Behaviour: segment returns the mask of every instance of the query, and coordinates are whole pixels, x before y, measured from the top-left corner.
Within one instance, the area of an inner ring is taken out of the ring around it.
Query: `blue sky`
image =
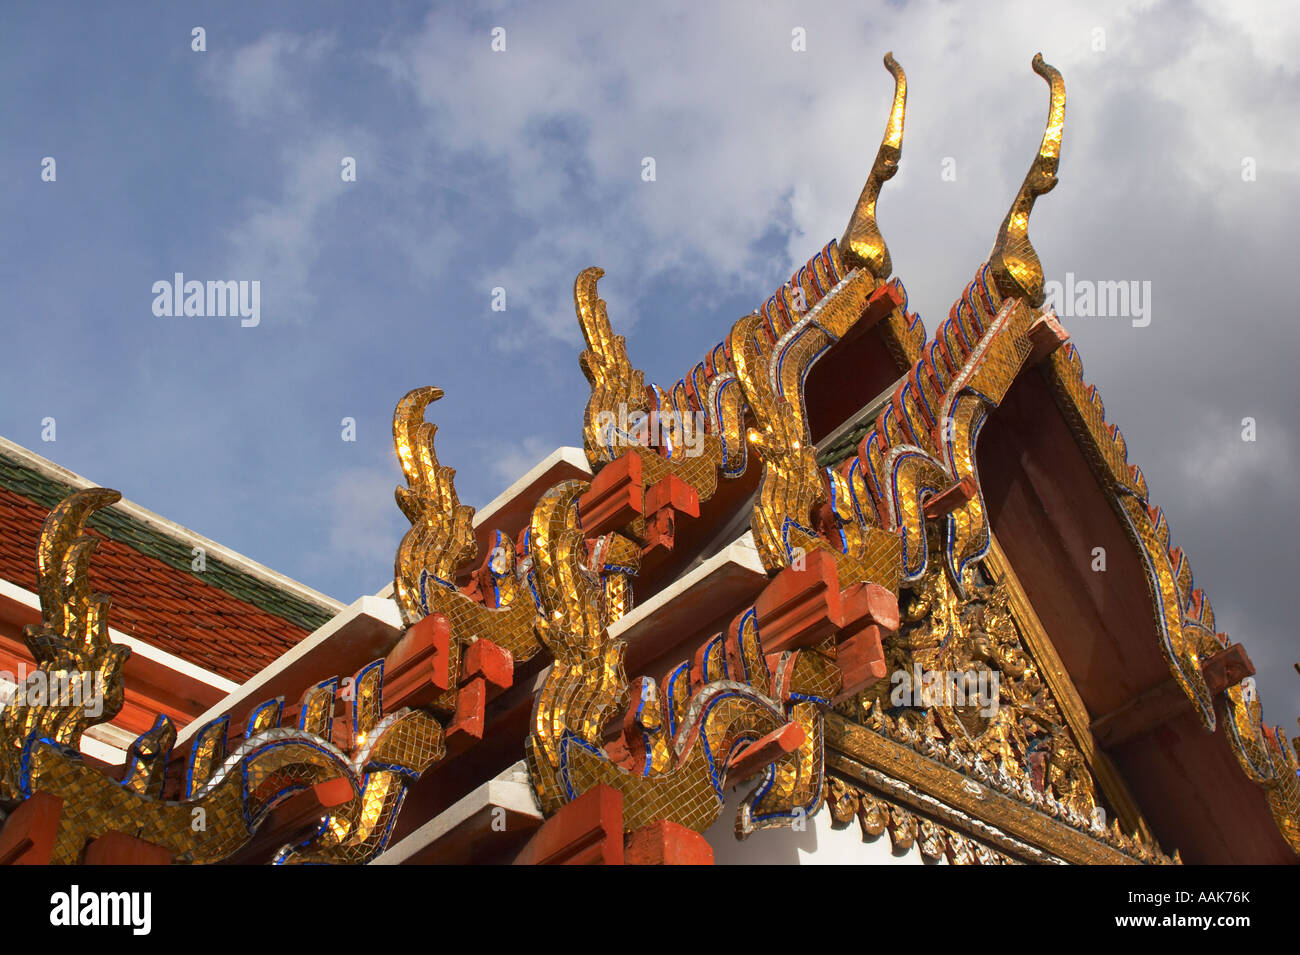
[[[1030,229],[1049,277],[1152,282],[1152,325],[1139,329],[1122,319],[1064,319],[1096,383],[1227,631],[1249,646],[1273,721],[1300,712],[1290,597],[1300,502],[1292,475],[1298,460],[1293,216],[1300,203],[1296,13],[1283,4],[890,4],[746,5],[490,4],[471,13],[449,5],[314,2],[297,4],[9,4],[0,35],[1,282],[9,367],[0,382],[0,433],[172,519],[346,602],[384,585],[404,522],[393,501],[392,406],[411,387],[436,383],[448,395],[429,412],[464,501],[481,506],[555,446],[578,443],[585,394],[570,289],[582,267],[603,266],[602,295],[637,364],[662,384],[674,379],[843,226],[874,155],[893,88],[879,58],[892,49],[909,74],[910,103],[901,170],[882,196],[879,220],[913,304],[931,330],[984,258],[1041,135],[1047,92],[1028,64],[1038,50],[1065,75],[1069,105],[1059,187],[1038,202]],[[152,285],[178,271],[197,280],[259,280],[262,322],[154,316]],[[357,182],[340,180],[341,157],[357,159]],[[1244,416],[1259,422],[1254,445],[1239,440]],[[506,288],[507,311],[490,311],[492,287]],[[57,181],[41,182],[41,159],[55,157]],[[206,29],[206,53],[190,49],[193,27]],[[344,416],[356,419],[356,442],[340,440]],[[644,156],[656,158],[656,181],[640,180]],[[41,441],[43,418],[57,420],[57,441]],[[795,27],[806,30],[807,52],[790,49]],[[506,51],[490,49],[495,26],[506,29]]]

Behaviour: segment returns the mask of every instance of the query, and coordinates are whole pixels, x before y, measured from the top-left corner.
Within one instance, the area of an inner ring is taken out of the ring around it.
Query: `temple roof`
[[[23,803],[5,832],[45,862],[99,861],[131,849],[167,861],[711,862],[708,837],[729,808],[736,837],[857,818],[865,840],[889,831],[894,853],[954,864],[1292,862],[1300,848],[1297,754],[1282,731],[1264,724],[1251,677],[1255,667],[1218,627],[1096,388],[1045,297],[1042,267],[1027,234],[1034,199],[1056,185],[1065,90],[1059,73],[1036,56],[1032,67],[1049,85],[1049,116],[1040,148],[983,265],[929,337],[899,281],[874,217],[881,184],[895,174],[900,152],[906,85],[901,66],[884,59],[896,83],[893,110],[866,186],[843,238],[829,242],[669,389],[646,384],[585,268],[573,287],[586,347],[579,364],[592,387],[583,420],[583,451],[561,448],[517,481],[482,513],[459,502],[453,469],[434,449],[437,424],[425,418],[439,387],[411,389],[397,404],[392,423],[396,453],[407,484],[395,492],[409,526],[396,555],[393,590],[343,608],[329,600],[18,448],[0,443],[0,571],[40,594],[40,620],[23,627],[23,641],[44,672],[97,674],[109,689],[100,712],[45,698],[8,708],[0,716],[0,799]],[[242,682],[173,715],[152,704],[168,681],[127,670],[128,652],[108,629],[108,596],[118,625],[163,649]],[[109,721],[140,734],[124,741],[122,770],[86,765],[76,748]],[[507,841],[482,839],[487,818],[509,820]],[[727,791],[742,780],[758,781],[738,803]]]
[[[96,513],[88,525],[93,535],[103,538],[91,575],[94,588],[112,596],[114,625],[127,633],[226,678],[241,681],[253,675],[336,614],[343,605],[126,500]],[[75,489],[92,486],[90,482],[7,440],[0,439],[0,577],[32,592],[37,588],[33,559],[42,526],[50,509]],[[204,571],[192,569],[196,546],[204,550]]]

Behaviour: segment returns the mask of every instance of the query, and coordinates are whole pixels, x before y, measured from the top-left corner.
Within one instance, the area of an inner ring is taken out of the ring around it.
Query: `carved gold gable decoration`
[[[1067,812],[1091,823],[1098,801],[1095,783],[1071,730],[1024,643],[1003,585],[987,581],[982,574],[964,597],[958,595],[943,572],[932,571],[902,601],[903,625],[886,647],[887,668],[895,678],[871,688],[846,713],[893,736],[921,736],[971,761],[977,773],[1001,777],[1024,793],[1032,789],[1060,803]]]

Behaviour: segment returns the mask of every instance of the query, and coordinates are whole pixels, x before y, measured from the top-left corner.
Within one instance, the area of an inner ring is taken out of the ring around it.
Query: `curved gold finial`
[[[592,389],[584,417],[584,445],[589,462],[595,471],[618,456],[612,446],[611,421],[624,420],[634,411],[648,411],[643,372],[633,367],[629,359],[624,336],[614,334],[604,300],[599,297],[596,284],[605,273],[599,267],[588,267],[575,278],[574,293],[575,309],[587,347],[579,356],[580,366]]]
[[[1065,113],[1065,90],[1060,72],[1045,62],[1040,54],[1034,55],[1032,68],[1049,83],[1050,95],[1049,116],[1038,153],[1003,223],[989,260],[993,277],[999,292],[1004,295],[1022,298],[1035,308],[1041,306],[1045,300],[1044,279],[1040,261],[1028,238],[1028,220],[1036,197],[1050,191],[1056,185]]]
[[[91,557],[99,543],[99,539],[84,534],[86,523],[93,513],[120,500],[122,495],[116,490],[92,487],[73,492],[51,510],[42,528],[37,551],[38,590],[44,630],[65,637],[78,653],[96,653],[109,645],[107,630],[108,596],[91,593],[88,569]]]
[[[37,572],[42,622],[24,626],[24,639],[48,688],[55,679],[79,681],[81,693],[96,693],[103,704],[98,712],[55,696],[25,705],[0,707],[0,798],[11,799],[22,791],[20,757],[25,741],[44,738],[77,750],[85,728],[114,719],[123,705],[122,667],[131,652],[128,647],[111,642],[107,617],[111,598],[92,591],[89,574],[90,560],[101,539],[86,533],[86,523],[94,512],[121,500],[116,490],[92,487],[74,491],[51,510],[41,530],[37,551]]]
[[[395,596],[404,620],[409,626],[425,615],[425,604],[421,594],[429,577],[434,584],[455,588],[452,582],[459,565],[475,556],[477,548],[473,530],[474,508],[460,503],[454,484],[455,470],[439,463],[434,447],[437,426],[424,418],[427,407],[444,396],[442,389],[429,386],[411,390],[399,402],[394,412],[393,431],[396,451],[409,487],[395,489],[396,501],[411,525],[400,544],[395,558]]]
[[[890,255],[876,222],[876,204],[883,183],[895,175],[901,155],[907,88],[905,73],[891,53],[885,55],[884,64],[895,79],[895,95],[885,132],[870,173],[839,246],[841,252],[850,268],[860,268],[870,273],[879,282],[889,276],[891,269]]]

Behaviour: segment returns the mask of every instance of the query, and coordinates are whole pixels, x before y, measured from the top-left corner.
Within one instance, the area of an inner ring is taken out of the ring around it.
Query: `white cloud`
[[[555,448],[545,440],[535,435],[527,435],[517,442],[494,442],[484,449],[483,458],[489,461],[490,489],[475,506],[479,509],[488,503],[546,457]]]
[[[371,149],[369,135],[359,132],[321,132],[286,150],[279,160],[282,170],[279,194],[273,199],[248,199],[237,222],[225,232],[231,249],[228,273],[242,279],[256,279],[262,282],[263,314],[279,320],[292,315],[299,321],[306,320],[302,312],[313,304],[312,273],[328,236],[321,221],[327,209],[344,195],[349,186],[340,178],[341,161],[344,156],[363,156]]]
[[[373,137],[358,125],[322,121],[309,106],[308,95],[322,66],[339,45],[333,35],[321,33],[298,35],[275,31],[228,52],[211,42],[203,63],[203,74],[211,92],[232,108],[237,118],[247,124],[276,124],[277,131],[301,129],[277,155],[259,159],[263,168],[237,170],[252,183],[263,182],[267,175],[277,186],[276,195],[250,198],[243,203],[236,222],[224,231],[231,250],[227,267],[231,275],[261,281],[264,312],[280,322],[292,314],[299,322],[316,299],[311,287],[312,272],[327,236],[322,226],[323,212],[349,188],[340,175],[343,157],[352,157],[362,168],[374,151]],[[268,135],[267,142],[286,140]]]
[[[891,48],[909,73],[909,110],[900,175],[885,187],[878,216],[896,268],[931,331],[982,260],[1037,147],[1047,108],[1046,86],[1028,67],[1038,50],[1065,75],[1068,103],[1060,186],[1037,205],[1032,232],[1049,275],[1153,280],[1160,310],[1149,332],[1075,321],[1088,372],[1109,399],[1182,544],[1200,528],[1231,527],[1240,551],[1259,496],[1224,493],[1245,487],[1295,495],[1279,483],[1295,467],[1300,434],[1285,413],[1295,402],[1285,362],[1295,352],[1285,211],[1296,206],[1300,130],[1294,121],[1300,14],[1290,5],[1129,2],[1067,5],[918,3],[894,6],[745,4],[663,7],[559,5],[540,12],[503,8],[489,20],[436,11],[416,32],[392,36],[377,52],[348,50],[351,61],[382,64],[393,82],[382,110],[339,118],[296,85],[333,50],[318,38],[271,35],[240,51],[214,88],[248,122],[278,120],[300,135],[278,158],[274,194],[249,204],[230,238],[249,277],[274,275],[280,290],[306,304],[338,184],[338,156],[355,154],[392,203],[367,213],[382,244],[438,295],[467,285],[485,304],[476,373],[526,395],[513,373],[537,362],[527,350],[562,355],[579,340],[570,294],[577,270],[599,264],[615,329],[629,333],[642,312],[660,328],[689,321],[723,334],[734,316],[716,306],[742,290],[753,306],[843,227],[877,149],[893,90],[879,58]],[[1251,578],[1283,564],[1295,510],[1280,507],[1266,519],[1284,526],[1242,555],[1214,546],[1189,549],[1208,592],[1250,598]],[[556,445],[495,417],[502,429],[480,457],[486,502]],[[339,487],[339,508],[380,527],[392,517],[391,480],[370,486],[354,474],[355,507]],[[1261,408],[1259,441],[1243,445],[1238,416],[1205,409]],[[1284,588],[1260,587],[1258,615],[1284,620]],[[392,553],[342,522],[338,547],[355,533],[364,550],[386,563]],[[1239,163],[1245,154],[1259,160],[1259,185],[1243,188]],[[487,294],[497,284],[508,289],[508,312],[490,314]],[[489,29],[500,23],[508,30],[508,52],[492,54]],[[807,28],[808,53],[789,50],[793,26]],[[640,181],[643,156],[656,159],[657,182]],[[947,156],[958,163],[955,183],[939,179]],[[535,407],[558,400],[543,389],[530,392]],[[659,309],[680,282],[681,305]]]
[[[487,28],[443,12],[432,13],[421,32],[395,40],[378,58],[403,88],[413,93],[437,139],[501,170],[500,188],[532,233],[521,236],[502,267],[529,296],[554,285],[558,265],[595,246],[584,261],[639,280],[675,267],[724,285],[754,287],[756,303],[771,286],[842,230],[879,142],[893,88],[878,58],[891,46],[909,73],[910,99],[903,168],[909,181],[934,187],[907,191],[887,185],[880,209],[886,239],[913,253],[895,264],[904,275],[969,275],[988,246],[1034,152],[1046,112],[1046,85],[1028,69],[1031,55],[1040,49],[1064,74],[1071,94],[1064,169],[1094,168],[1114,151],[1097,112],[1136,89],[1178,101],[1177,131],[1188,143],[1181,160],[1210,196],[1241,159],[1234,151],[1279,135],[1285,101],[1242,110],[1233,98],[1250,71],[1244,62],[1207,69],[1225,35],[1273,57],[1300,52],[1293,28],[1281,39],[1256,20],[1208,9],[1192,43],[1164,43],[1160,6],[1145,1],[1081,7],[1022,2],[996,7],[924,3],[885,9],[850,6],[793,11],[773,5],[711,6],[675,13],[622,6],[591,14],[513,11],[498,18],[508,31],[507,51],[493,54]],[[533,313],[541,332],[571,341],[576,333],[570,307],[558,308],[556,296],[540,295]],[[786,263],[759,261],[753,244],[772,231],[787,237]],[[1051,196],[1051,203],[1086,211],[1093,198],[1078,189]],[[961,188],[940,185],[939,162],[948,155],[958,159]],[[948,261],[952,238],[980,250],[955,266]],[[790,50],[790,30],[798,24],[807,29],[808,53]],[[640,181],[643,156],[656,158],[657,182]],[[575,236],[572,208],[598,209]],[[1105,50],[1093,49],[1097,29],[1105,31]],[[628,42],[628,37],[653,34],[657,42]],[[564,151],[555,146],[556,129],[564,129]]]
[[[244,121],[264,120],[279,114],[300,109],[304,101],[303,92],[307,85],[307,71],[321,62],[336,46],[334,38],[323,34],[301,36],[274,31],[228,53],[212,41],[203,61],[205,78],[214,92],[229,103]]]
[[[369,575],[391,563],[405,523],[394,501],[394,488],[403,483],[399,469],[394,465],[387,468],[359,466],[339,471],[328,482],[319,502],[319,511],[328,524],[327,552],[316,558],[323,566],[344,565]]]

